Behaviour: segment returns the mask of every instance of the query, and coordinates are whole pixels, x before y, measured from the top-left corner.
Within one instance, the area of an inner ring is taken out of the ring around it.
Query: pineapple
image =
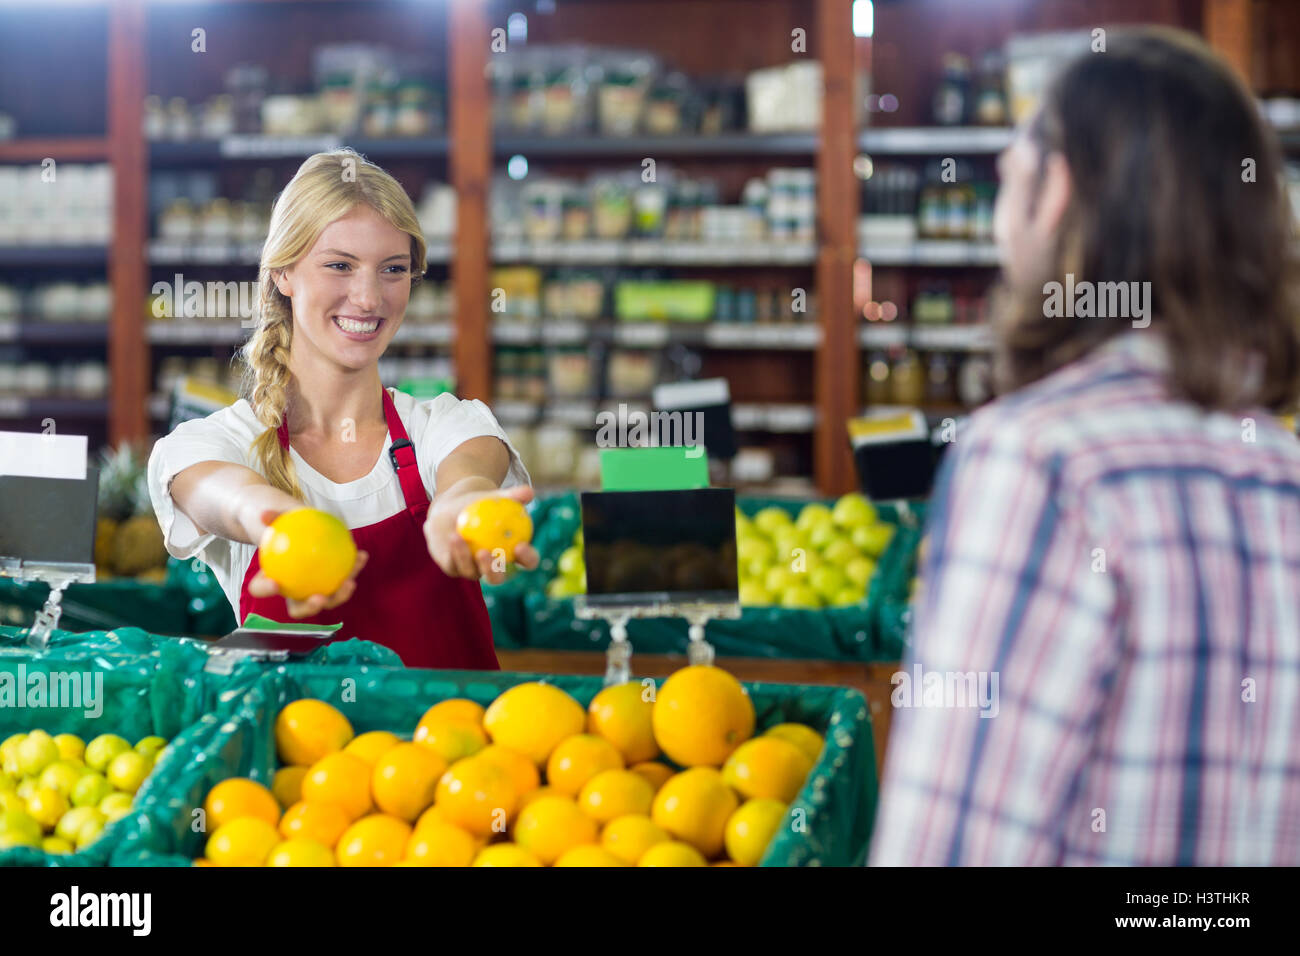
[[[113,574],[121,576],[137,575],[166,567],[167,556],[160,527],[153,511],[147,483],[147,458],[130,446],[123,446],[116,450],[104,452],[102,456],[98,506],[100,515],[98,532],[104,539],[102,547],[97,539],[96,558],[104,557]]]

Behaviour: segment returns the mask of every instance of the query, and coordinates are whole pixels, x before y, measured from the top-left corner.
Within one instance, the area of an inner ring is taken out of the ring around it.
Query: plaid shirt
[[[944,678],[951,674],[997,675],[996,708],[958,707],[959,698],[904,685],[896,673],[894,718],[871,860],[872,864],[973,865],[1300,865],[1300,444],[1265,411],[1209,414],[1169,398],[1162,384],[1164,344],[1156,330],[1129,330],[1063,369],[976,412],[947,455],[936,484],[910,650],[903,670]]]

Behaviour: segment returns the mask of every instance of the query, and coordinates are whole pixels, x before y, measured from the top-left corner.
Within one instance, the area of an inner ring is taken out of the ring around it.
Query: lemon
[[[448,765],[475,754],[487,745],[487,736],[479,726],[452,718],[436,717],[431,719],[426,717],[417,727],[413,735],[414,743],[429,749]]]
[[[380,757],[402,742],[395,734],[387,731],[372,731],[358,735],[343,748],[345,752],[359,757],[373,766]]]
[[[601,833],[601,845],[608,851],[627,863],[635,865],[649,848],[659,843],[671,841],[670,835],[646,815],[632,814],[616,818],[607,823]]]
[[[375,804],[384,812],[410,822],[415,821],[425,809],[433,803],[439,780],[448,767],[447,763],[431,749],[412,743],[400,743],[390,749],[375,762],[371,778],[371,788]]]
[[[326,846],[332,849],[352,822],[343,807],[333,804],[317,804],[299,802],[290,807],[280,820],[278,829],[282,837],[287,841],[303,839]]]
[[[620,867],[629,865],[622,859],[599,846],[589,845],[582,845],[569,849],[555,862],[554,867]]]
[[[330,848],[309,839],[291,839],[274,846],[267,859],[265,865],[269,867],[336,867],[335,855]]]
[[[674,762],[685,767],[720,766],[733,751],[753,735],[755,716],[753,704],[743,686],[732,675],[717,667],[694,665],[675,671],[659,689],[652,716],[655,739],[665,754]]]
[[[629,770],[608,770],[595,775],[583,787],[578,798],[578,805],[588,816],[602,824],[629,814],[645,815],[649,813],[654,797],[655,791],[644,777]]]
[[[548,785],[564,795],[576,797],[588,781],[603,771],[623,768],[624,761],[617,749],[605,739],[589,734],[576,734],[559,743],[550,755],[547,763],[546,774]]]
[[[281,843],[280,836],[272,825],[262,819],[254,817],[243,817],[224,823],[210,836],[205,849],[205,857],[217,866],[263,866],[272,850]]]
[[[277,716],[274,729],[277,752],[282,763],[291,765],[310,766],[330,754],[344,749],[354,736],[351,724],[339,710],[326,702],[310,698],[306,698],[288,703]]]
[[[725,844],[728,856],[736,863],[742,866],[753,866],[758,864],[773,837],[785,821],[788,809],[787,804],[775,799],[760,798],[750,800],[739,807],[727,821],[725,833]]]
[[[560,796],[550,796],[533,801],[520,812],[514,827],[513,836],[516,843],[531,852],[545,864],[552,864],[566,852],[576,846],[597,843],[598,835],[596,824],[580,810],[573,800]]]
[[[821,735],[806,725],[795,723],[783,723],[772,727],[765,731],[762,736],[775,737],[787,740],[797,746],[815,763],[819,758],[824,745],[824,741]]]
[[[697,767],[678,774],[664,784],[655,797],[651,812],[652,820],[676,839],[694,845],[707,859],[717,856],[723,848],[726,823],[739,804],[738,800],[719,772],[711,768]]]
[[[654,705],[653,698],[639,682],[630,682],[604,688],[593,699],[587,710],[587,732],[605,738],[618,749],[627,765],[651,760],[659,755],[659,747],[655,740],[652,721]]]
[[[86,745],[81,738],[73,734],[59,734],[53,738],[61,759],[68,760],[84,761],[84,756]]]
[[[277,770],[273,777],[271,791],[275,799],[281,808],[287,809],[301,800],[301,794],[302,782],[309,768],[304,766],[287,766]]]
[[[413,829],[405,821],[387,814],[372,814],[357,821],[340,837],[336,850],[339,865],[345,867],[389,866],[401,861]]]
[[[669,841],[656,844],[648,849],[638,862],[639,867],[667,867],[708,866],[707,862],[697,849],[689,844],[676,841]]]
[[[533,524],[523,504],[511,498],[488,496],[473,501],[459,513],[456,524],[457,532],[466,540],[475,556],[481,550],[487,550],[495,555],[499,552],[504,555],[506,561],[513,561],[517,546],[530,542],[533,531]]]
[[[474,859],[472,866],[477,867],[539,867],[543,865],[536,856],[525,849],[515,844],[509,842],[496,844],[483,848]]]
[[[279,515],[265,531],[259,544],[258,554],[261,570],[279,586],[280,593],[290,599],[303,600],[314,595],[331,595],[346,581],[356,562],[357,549],[350,531],[337,517],[316,509],[298,508]]]
[[[30,816],[38,822],[46,831],[53,830],[64,814],[69,811],[69,805],[65,796],[56,790],[48,787],[39,787],[27,801],[27,810]]]
[[[135,794],[152,771],[152,761],[131,749],[115,756],[108,766],[105,775],[107,779],[116,789],[129,794]]]
[[[423,866],[448,867],[467,867],[472,864],[479,850],[479,844],[473,835],[458,827],[440,822],[430,822],[416,827],[405,848],[405,860]]]
[[[539,768],[545,765],[551,753],[562,740],[585,731],[586,714],[581,705],[568,694],[552,685],[539,682],[529,682],[510,688],[495,699],[484,714],[483,726],[492,740],[528,756]]]
[[[735,750],[728,758],[722,770],[724,780],[745,798],[771,798],[788,804],[797,796],[813,766],[807,754],[792,742],[778,737],[764,736],[747,741]]]
[[[87,821],[99,821],[102,825],[111,822],[103,812],[94,807],[74,807],[66,812],[58,821],[54,829],[56,836],[70,843],[75,843],[78,834]]]

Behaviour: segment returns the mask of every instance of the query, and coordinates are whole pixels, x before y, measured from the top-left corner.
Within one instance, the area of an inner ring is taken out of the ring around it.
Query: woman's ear
[[[292,284],[285,270],[281,269],[273,273],[274,281],[278,290],[287,297],[292,297]]]
[[[1068,164],[1063,155],[1058,152],[1052,152],[1047,155],[1045,170],[1034,213],[1034,227],[1041,236],[1050,236],[1057,232],[1069,204],[1073,189],[1072,178]]]

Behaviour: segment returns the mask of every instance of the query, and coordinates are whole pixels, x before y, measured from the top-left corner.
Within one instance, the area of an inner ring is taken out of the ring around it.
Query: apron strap
[[[401,421],[386,387],[383,391],[384,412],[392,441],[388,451],[389,457],[400,483],[407,510],[415,522],[421,525],[429,500],[419,473],[415,450]]]

